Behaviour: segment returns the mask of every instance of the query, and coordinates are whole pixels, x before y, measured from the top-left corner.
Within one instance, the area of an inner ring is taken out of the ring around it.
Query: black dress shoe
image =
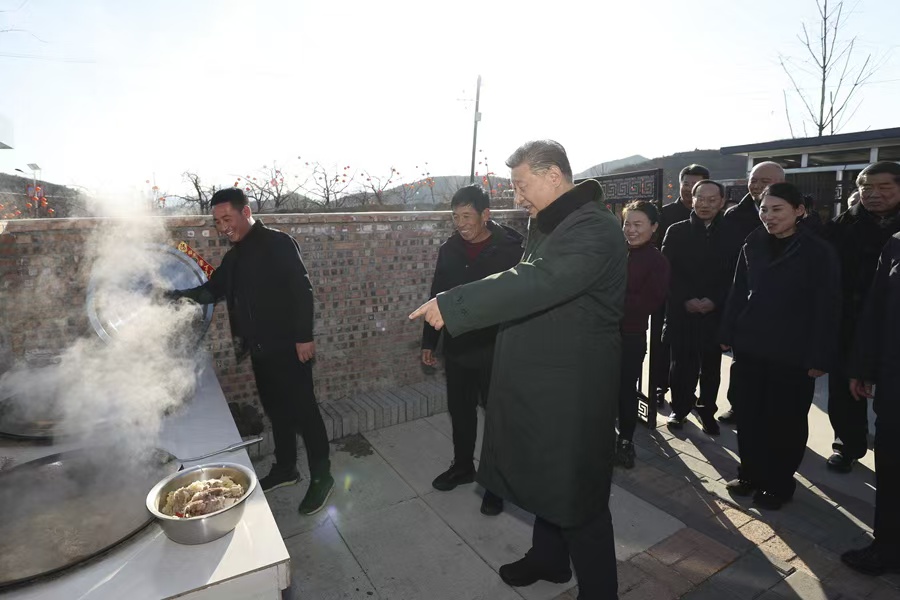
[[[441,474],[432,482],[432,486],[439,491],[449,491],[455,489],[457,486],[474,482],[475,478],[475,470],[473,464],[461,465],[453,463],[448,470]]]
[[[718,416],[717,420],[722,423],[731,424],[736,422],[735,412],[733,408],[730,409]]]
[[[712,415],[700,415],[700,419],[702,427],[702,431],[707,434],[713,436],[717,436],[721,433],[719,424]]]
[[[877,541],[873,541],[870,545],[864,548],[848,551],[841,555],[841,560],[849,567],[859,572],[867,575],[878,576],[888,573],[900,573],[900,552],[890,552],[879,546]]]
[[[665,406],[665,396],[666,392],[665,390],[657,389],[654,395],[657,407],[661,408]]]
[[[753,497],[753,503],[761,508],[768,510],[778,510],[782,507],[784,503],[790,500],[790,498],[778,495],[768,491],[758,490]]]
[[[564,570],[550,571],[541,568],[533,563],[531,559],[527,556],[517,561],[509,564],[503,565],[499,568],[499,574],[502,580],[508,585],[514,587],[523,587],[532,585],[538,581],[543,580],[560,584],[569,582],[573,574],[568,566]]]
[[[632,469],[635,464],[636,453],[634,448],[634,444],[629,440],[620,439],[617,443],[615,459],[615,463],[627,469]]]
[[[828,469],[839,473],[847,473],[851,472],[854,460],[854,459],[847,457],[840,452],[835,452],[827,459],[826,464]]]
[[[487,516],[494,516],[498,515],[503,511],[504,503],[503,499],[495,494],[494,494],[488,490],[485,490],[481,507],[480,512]]]
[[[682,429],[687,417],[679,417],[673,413],[673,414],[668,417],[666,424],[668,428],[673,429]]]
[[[296,468],[291,469],[282,467],[276,463],[271,469],[269,474],[259,480],[260,487],[266,492],[282,487],[292,485],[297,483],[300,477]]]
[[[738,478],[730,481],[726,485],[726,489],[730,494],[740,496],[750,496],[755,491],[756,487],[753,483],[748,480]]]

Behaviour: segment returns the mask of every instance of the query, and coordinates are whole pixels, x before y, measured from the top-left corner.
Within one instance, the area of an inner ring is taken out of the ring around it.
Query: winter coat
[[[491,234],[488,243],[471,263],[466,253],[466,243],[457,231],[440,247],[431,288],[431,297],[460,285],[478,280],[517,265],[522,255],[524,237],[513,229],[489,220],[487,225]],[[499,327],[493,326],[456,336],[451,335],[444,330],[443,351],[446,358],[465,366],[476,367],[480,365],[490,366],[493,357],[495,336]],[[423,331],[422,348],[432,350],[436,348],[442,332],[425,323]]]
[[[900,363],[900,234],[894,234],[886,244],[879,259],[873,284],[867,295],[864,309],[858,323],[854,346],[848,371],[850,377],[877,384],[875,409],[882,418],[886,402],[891,404],[889,408],[894,408],[900,396],[900,372],[897,367]]]
[[[203,285],[190,289],[177,291],[177,295],[188,298],[200,304],[211,304],[225,298],[237,357],[242,359],[248,352],[259,355],[295,350],[296,344],[313,341],[313,298],[312,287],[296,241],[288,234],[266,227],[258,218],[246,236],[227,251],[220,266]]]
[[[751,234],[744,245],[738,261],[734,281],[725,307],[720,330],[720,343],[732,347],[736,356],[745,355],[807,370],[814,369],[829,372],[836,362],[841,297],[839,263],[835,252],[829,244],[801,226],[795,235],[786,241],[775,240],[763,227]],[[784,243],[783,252],[775,256],[774,244]]]
[[[826,224],[824,237],[833,244],[837,252],[841,266],[842,288],[842,309],[840,343],[840,350],[842,357],[846,357],[850,352],[854,338],[857,320],[863,309],[868,291],[874,278],[879,257],[886,243],[892,236],[900,231],[900,215],[896,215],[892,218],[880,219],[868,211],[860,203],[855,205]]]
[[[602,204],[602,189],[596,181],[585,180],[541,211],[531,226],[522,263],[511,269],[438,295],[437,301],[448,331],[455,335],[501,323],[497,337],[478,481],[488,489],[520,507],[562,527],[580,526],[599,515],[607,505],[612,473],[621,350],[620,328],[626,284],[627,250],[618,219]]]
[[[671,271],[667,260],[654,245],[649,243],[638,248],[630,248],[628,254],[628,271],[625,306],[625,314],[622,322],[621,331],[626,334],[641,334],[647,331],[649,316],[662,307],[668,294]]]
[[[738,204],[725,211],[724,218],[737,240],[736,250],[739,251],[748,236],[756,230],[762,225],[759,215],[759,208],[752,196],[748,192]]]
[[[732,268],[737,238],[720,212],[708,228],[694,212],[688,220],[672,225],[667,232],[663,243],[662,254],[668,259],[671,270],[670,290],[666,306],[666,315],[663,337],[670,343],[698,333],[701,337],[718,330],[720,318],[731,283],[733,274]],[[713,302],[715,309],[707,314],[689,313],[684,306],[688,300],[707,298]]]
[[[656,247],[661,248],[664,237],[669,227],[674,224],[689,219],[692,209],[684,204],[679,196],[676,201],[663,206],[660,212],[659,223],[655,238]]]

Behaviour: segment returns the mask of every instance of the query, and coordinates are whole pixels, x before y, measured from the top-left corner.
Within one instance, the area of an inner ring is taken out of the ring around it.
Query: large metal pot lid
[[[174,247],[161,244],[139,244],[122,250],[122,255],[117,258],[124,268],[119,272],[110,272],[108,267],[98,271],[96,264],[92,271],[87,293],[87,314],[93,329],[100,338],[109,342],[128,325],[129,320],[134,316],[137,304],[136,299],[143,301],[153,293],[154,288],[175,290],[193,288],[207,282],[207,275],[193,259]],[[197,331],[198,340],[204,335],[212,318],[213,305],[198,306]]]

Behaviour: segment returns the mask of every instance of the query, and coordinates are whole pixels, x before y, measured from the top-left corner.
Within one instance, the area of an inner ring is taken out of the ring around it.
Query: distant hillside
[[[48,201],[48,208],[53,208],[55,217],[85,216],[85,200],[83,194],[78,190],[44,181],[38,180],[38,184],[43,190],[44,194]],[[19,210],[24,218],[27,213],[26,205],[30,200],[27,195],[28,186],[32,185],[33,178],[0,173],[0,206],[0,219],[14,210]]]
[[[409,184],[403,184],[384,191],[384,204],[395,206],[406,206],[419,208],[433,206],[448,206],[456,191],[469,184],[469,176],[436,176],[427,180],[419,180]],[[492,198],[499,199],[503,191],[509,188],[510,180],[504,177],[490,176],[488,186],[481,176],[477,176],[475,183],[491,190]],[[352,194],[349,204],[359,204],[359,194]]]
[[[668,203],[677,197],[679,188],[678,176],[682,168],[690,164],[695,163],[702,165],[709,169],[713,180],[740,179],[746,178],[746,158],[742,156],[724,155],[718,150],[695,150],[652,159],[644,162],[632,164],[626,167],[614,170],[610,174],[632,171],[660,168],[664,169],[663,180],[665,194],[663,203]]]
[[[606,162],[595,165],[580,173],[575,174],[576,179],[599,176],[609,174],[622,169],[636,170],[633,165],[644,163],[648,161],[646,157],[639,155],[635,155],[621,159]]]

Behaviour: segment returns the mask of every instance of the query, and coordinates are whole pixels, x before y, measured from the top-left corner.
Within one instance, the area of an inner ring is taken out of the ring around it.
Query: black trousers
[[[618,410],[618,420],[619,438],[632,441],[638,418],[638,408],[637,383],[640,378],[644,359],[646,352],[646,337],[644,333],[637,334],[627,333],[622,335],[622,352]]]
[[[874,408],[876,415],[874,448],[875,452],[876,497],[874,529],[874,534],[879,543],[886,545],[896,552],[900,552],[900,475],[900,405],[900,387],[883,383],[876,387],[876,397],[874,403]],[[859,404],[865,405],[866,401]]]
[[[252,364],[262,405],[272,425],[277,466],[294,469],[297,461],[297,449],[296,434],[300,434],[306,448],[310,473],[313,478],[330,473],[329,446],[326,431],[314,391],[311,363],[301,363],[294,350],[270,355],[252,357]]]
[[[815,379],[809,376],[805,369],[738,354],[732,370],[733,397],[739,412],[738,445],[740,460],[739,476],[753,483],[756,487],[784,498],[792,497],[796,486],[794,475],[804,456],[808,437],[808,415],[815,389]]]
[[[692,323],[670,339],[671,353],[670,384],[673,413],[680,418],[686,417],[696,405],[698,414],[712,417],[717,409],[716,400],[721,379],[721,370],[722,352],[716,338],[717,326],[713,327],[711,322],[700,327]],[[700,391],[699,399],[694,395],[699,380]]]
[[[829,418],[835,434],[833,449],[842,453],[847,457],[855,459],[861,458],[866,454],[868,447],[868,408],[867,403],[854,400],[849,391],[849,379],[845,371],[846,360],[842,359],[839,367],[829,374],[829,387],[828,410]]]
[[[447,357],[445,363],[448,409],[451,418],[454,453],[454,461],[456,465],[472,465],[477,435],[477,407],[480,401],[485,406],[488,397],[491,375],[491,363],[487,361],[479,366],[464,366]]]
[[[650,324],[649,369],[649,388],[648,397],[653,401],[658,389],[664,394],[669,391],[670,384],[669,380],[671,357],[669,344],[662,340],[662,334],[665,317],[665,305],[656,313],[651,315]]]
[[[528,554],[529,559],[549,570],[560,571],[568,568],[570,557],[577,577],[579,590],[579,600],[617,600],[617,568],[612,521],[610,512],[607,505],[600,514],[588,523],[578,527],[563,528],[536,516],[533,531],[533,545]]]

